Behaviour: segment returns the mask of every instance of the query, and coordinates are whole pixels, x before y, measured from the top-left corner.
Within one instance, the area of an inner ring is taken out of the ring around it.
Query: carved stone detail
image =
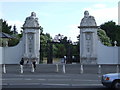
[[[25,28],[32,28],[30,27],[35,28],[39,28],[40,27],[38,22],[38,18],[36,17],[36,13],[32,12],[31,15],[32,16],[27,17],[23,26],[23,30]]]

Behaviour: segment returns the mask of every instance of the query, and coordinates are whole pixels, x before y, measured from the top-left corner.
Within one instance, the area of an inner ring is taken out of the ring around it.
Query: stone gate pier
[[[32,16],[27,17],[24,24],[22,28],[23,30],[23,41],[24,45],[23,50],[23,59],[26,60],[32,60],[30,61],[34,60],[37,60],[38,64],[39,62],[39,57],[40,43],[40,29],[39,31],[40,27],[38,22],[38,18],[36,18],[36,13],[32,12],[31,15]]]
[[[22,58],[26,61],[27,60],[31,61],[34,60],[38,61],[36,62],[39,63],[39,59],[40,55],[39,56],[40,44],[40,27],[38,22],[38,18],[36,17],[36,13],[32,12],[30,16],[26,18],[25,23],[24,23],[22,28],[23,30],[23,36],[20,41],[18,45],[11,47],[0,47],[0,64],[19,64],[19,63]]]
[[[90,16],[88,11],[86,11],[85,10],[84,15],[83,19],[82,19],[79,27],[77,28],[80,28],[80,55],[81,59],[80,57],[81,64],[96,64],[97,62],[97,39],[98,41],[97,35],[97,31],[98,27],[95,20],[93,16]]]
[[[111,45],[111,47],[103,45],[98,37],[97,33],[98,27],[96,23],[95,18],[92,16],[90,16],[88,11],[85,11],[84,13],[84,17],[82,19],[79,27],[78,27],[80,30],[80,63],[83,64],[120,64],[120,47],[114,46],[113,48]]]

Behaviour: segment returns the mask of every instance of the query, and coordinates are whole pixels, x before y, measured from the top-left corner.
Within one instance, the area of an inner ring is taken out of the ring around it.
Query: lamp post
[[[71,50],[71,46],[72,42],[70,38],[69,39],[67,45],[67,63],[72,63],[72,59]]]
[[[52,48],[52,42],[51,41],[47,41],[47,45],[48,49],[47,54],[47,64],[52,64],[53,62],[52,61],[53,57]]]
[[[72,55],[74,55],[74,62],[80,63],[80,57],[79,50],[79,46],[78,42],[73,42],[72,45],[73,49],[72,47]]]

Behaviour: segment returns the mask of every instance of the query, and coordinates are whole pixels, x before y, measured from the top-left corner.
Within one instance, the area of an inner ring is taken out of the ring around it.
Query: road
[[[15,75],[11,74],[4,74],[3,77],[2,81],[3,83],[3,88],[50,88],[48,87],[53,88],[66,88],[64,87],[69,88],[67,87],[72,88],[104,88],[100,81],[100,77],[99,75],[89,74],[56,74],[58,73],[54,74],[36,74],[32,73],[34,74],[29,75],[31,74],[13,74]]]
[[[36,71],[34,73],[30,72],[31,68],[32,67],[24,67],[24,72],[25,73],[21,74],[19,69],[19,65],[9,65],[11,66],[7,66],[6,65],[7,73],[2,73],[2,88],[107,88],[102,85],[100,79],[101,81],[101,75],[103,74],[98,74],[94,72],[97,71],[97,67],[95,71],[95,67],[92,66],[88,67],[88,70],[86,67],[86,72],[82,74],[80,73],[79,69],[80,69],[79,65],[70,66],[72,65],[70,65],[66,67],[66,73],[63,73],[62,70],[62,66],[59,66],[59,70],[60,71],[56,72],[56,66],[45,65],[41,67],[42,66],[38,66]],[[92,70],[90,70],[90,67],[91,67]]]

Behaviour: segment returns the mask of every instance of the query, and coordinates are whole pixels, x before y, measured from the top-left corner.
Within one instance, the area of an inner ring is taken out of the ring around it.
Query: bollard
[[[20,65],[21,73],[23,73],[23,65]]]
[[[98,68],[98,74],[101,74],[101,65],[99,65]]]
[[[66,73],[65,68],[65,64],[63,64],[63,73]]]
[[[3,72],[6,73],[6,68],[4,63],[3,68]]]
[[[117,65],[116,72],[119,73],[119,65]]]
[[[31,72],[34,72],[35,70],[33,65],[32,63],[32,68]]]
[[[82,75],[83,73],[83,65],[81,65],[80,72]]]
[[[59,72],[58,65],[57,63],[56,66],[56,72]]]

